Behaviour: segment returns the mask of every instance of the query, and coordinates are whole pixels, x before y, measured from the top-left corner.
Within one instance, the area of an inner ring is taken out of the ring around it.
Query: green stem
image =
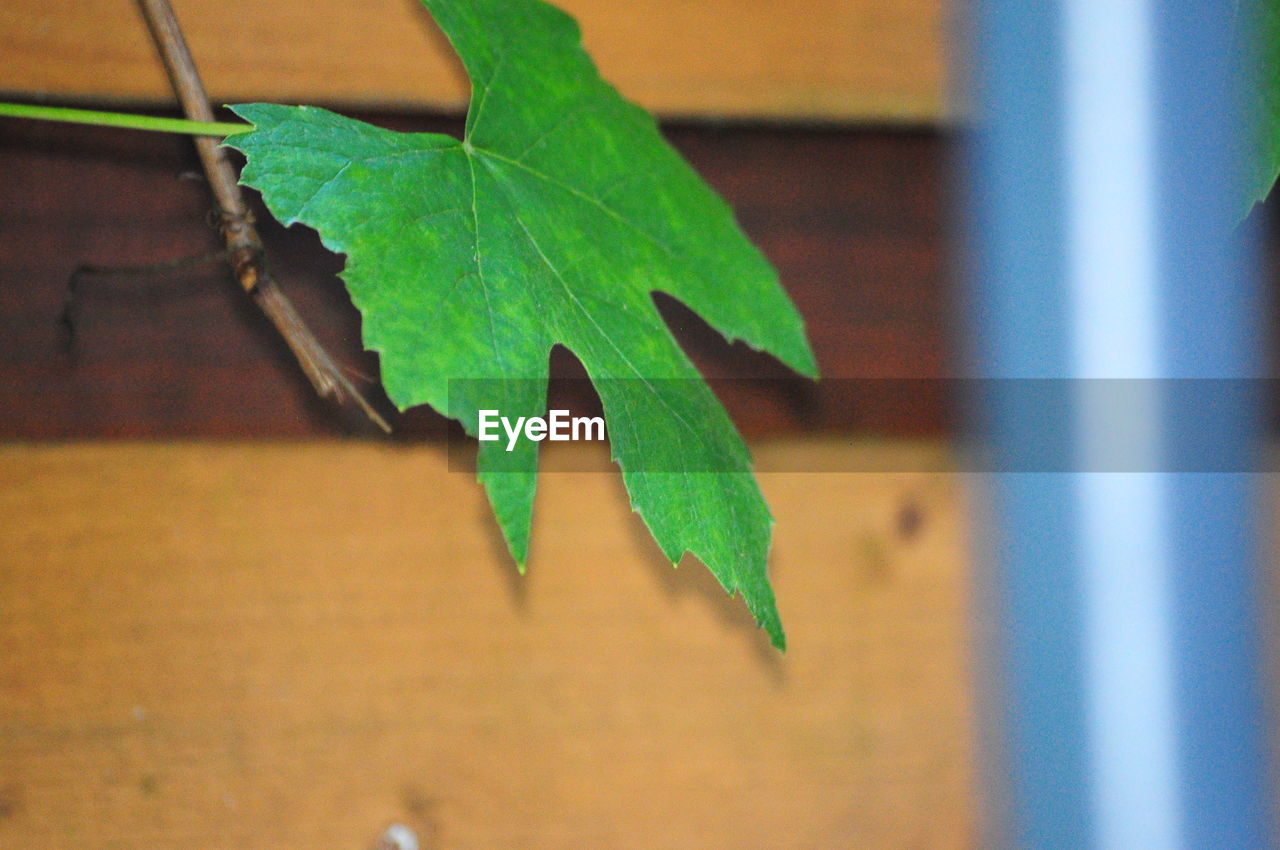
[[[200,136],[217,136],[222,137],[245,132],[253,128],[251,124],[219,122],[202,122],[183,119],[155,117],[143,115],[24,104],[0,103],[0,116],[6,116],[68,122],[87,125],[117,127],[140,130],[176,133]]]

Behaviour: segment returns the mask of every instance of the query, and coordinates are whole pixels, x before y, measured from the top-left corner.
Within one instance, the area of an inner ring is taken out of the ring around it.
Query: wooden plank
[[[623,3],[600,0],[563,0],[563,6],[582,22],[585,41],[606,77],[643,105],[664,114],[933,122],[944,114],[941,0],[793,0],[784,6],[765,0],[633,0]],[[443,39],[418,4],[407,0],[278,0],[266,6],[254,0],[175,0],[174,4],[214,98],[220,102],[267,101],[461,110],[467,101],[467,83]],[[131,0],[83,0],[64,10],[41,0],[9,0],[0,7],[0,29],[6,42],[0,68],[0,91],[63,97],[169,103],[168,85]]]
[[[590,471],[544,475],[529,575],[515,576],[472,476],[449,472],[438,449],[311,441],[300,443],[0,445],[0,847],[367,847],[390,822],[406,823],[431,847],[959,847],[970,846],[972,717],[968,690],[962,476],[944,473],[946,454],[935,448],[771,444],[756,449],[763,465],[785,469],[849,461],[851,452],[904,470],[885,474],[773,473],[761,477],[778,522],[772,570],[792,646],[785,658],[769,649],[737,600],[729,600],[696,563],[672,571],[628,507],[617,476]],[[603,453],[557,447],[547,453],[550,470],[604,463]]]
[[[0,122],[0,438],[124,436],[298,436],[340,433],[351,424],[317,401],[288,353],[218,263],[149,277],[99,278],[81,283],[75,350],[69,354],[59,316],[68,298],[68,279],[77,264],[138,265],[215,250],[218,238],[206,223],[211,202],[205,184],[178,176],[199,170],[189,139],[9,120]],[[694,360],[710,376],[761,380],[718,387],[737,424],[748,434],[812,431],[936,435],[946,432],[946,406],[928,394],[833,380],[840,378],[947,378],[959,328],[946,232],[946,139],[935,132],[684,126],[665,127],[672,141],[734,208],[745,230],[769,256],[801,311],[825,380],[786,382],[788,370],[743,345],[730,346],[691,312],[666,301],[673,331]],[[330,351],[361,374],[377,378],[378,359],[361,351],[359,317],[335,274],[342,266],[307,227],[282,228],[257,207],[272,269]],[[461,121],[381,115],[372,118],[396,129],[459,133]],[[404,434],[438,433],[441,421],[420,411],[398,421]],[[554,374],[582,374],[557,357]]]

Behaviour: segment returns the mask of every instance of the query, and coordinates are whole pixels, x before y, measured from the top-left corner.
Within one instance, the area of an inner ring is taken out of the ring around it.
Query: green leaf
[[[260,190],[271,212],[286,224],[301,222],[318,230],[326,247],[348,255],[343,277],[364,319],[364,345],[380,354],[386,392],[401,409],[427,403],[477,433],[478,409],[490,406],[508,417],[545,415],[549,349],[561,343],[580,359],[602,399],[613,453],[633,502],[667,557],[676,563],[687,550],[703,560],[729,592],[741,591],[752,613],[781,649],[785,641],[766,571],[772,520],[750,470],[749,454],[728,417],[672,337],[656,309],[651,294],[659,290],[680,299],[726,336],[768,351],[807,376],[817,372],[799,317],[766,260],[741,233],[730,210],[662,139],[652,118],[600,79],[571,17],[537,0],[423,0],[465,64],[473,91],[464,137],[390,132],[316,108],[256,104],[232,107],[256,128],[227,141],[248,156],[242,182]],[[522,439],[510,454],[504,441],[480,443],[478,471],[514,557],[524,568],[536,479],[537,443]]]
[[[1243,7],[1253,25],[1239,28],[1251,40],[1246,46],[1244,59],[1253,63],[1253,73],[1246,77],[1252,88],[1249,119],[1252,123],[1252,149],[1246,176],[1246,213],[1256,204],[1266,200],[1280,172],[1280,0],[1261,0]],[[1236,15],[1243,13],[1237,0]]]

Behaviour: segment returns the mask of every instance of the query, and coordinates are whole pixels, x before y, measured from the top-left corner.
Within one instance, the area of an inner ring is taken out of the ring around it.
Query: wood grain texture
[[[0,344],[0,438],[124,436],[298,436],[343,433],[350,423],[319,402],[271,330],[218,263],[147,278],[98,279],[81,283],[75,351],[67,352],[58,318],[68,296],[68,279],[78,264],[138,265],[215,250],[219,240],[206,221],[211,203],[188,139],[0,119]],[[803,315],[825,378],[947,378],[956,332],[946,219],[947,139],[937,133],[665,125],[671,141],[734,207],[741,224],[774,263]],[[678,339],[707,375],[760,380],[726,388],[725,403],[748,435],[823,431],[935,436],[947,431],[947,406],[936,398],[829,380],[813,387],[767,357],[726,343],[696,316],[668,299],[663,304]],[[377,379],[377,359],[361,351],[359,318],[336,275],[343,261],[323,249],[313,231],[299,226],[285,230],[256,208],[274,274],[329,350],[358,373]],[[395,129],[458,133],[462,122],[438,117],[377,115],[364,117]],[[420,410],[398,421],[403,434],[440,433],[442,421]],[[556,359],[556,374],[582,374],[569,357]]]
[[[388,823],[405,822],[432,848],[965,847],[972,833],[971,726],[965,623],[966,567],[961,476],[944,472],[947,456],[937,448],[768,444],[756,450],[774,468],[895,451],[891,475],[771,473],[761,481],[778,521],[772,570],[792,647],[785,658],[771,651],[738,600],[730,600],[694,561],[672,570],[628,507],[617,476],[594,471],[544,475],[528,577],[515,576],[473,477],[448,471],[441,450],[324,441],[299,444],[6,444],[0,453],[0,847],[369,847]],[[547,467],[579,466],[590,449],[554,447]]]
[[[643,106],[664,114],[933,122],[944,114],[941,0],[795,0],[784,6],[762,0],[631,0],[564,0],[560,5],[580,20],[586,44],[607,78]],[[175,8],[213,98],[221,103],[255,101],[463,110],[469,94],[466,79],[445,40],[416,0],[277,0],[268,6],[249,0],[174,0]],[[65,10],[37,0],[7,0],[0,8],[5,47],[0,67],[0,91],[29,95],[171,103],[170,88],[131,0],[84,0]]]

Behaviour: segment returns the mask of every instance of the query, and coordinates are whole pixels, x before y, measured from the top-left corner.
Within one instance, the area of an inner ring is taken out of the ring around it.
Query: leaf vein
[[[598,103],[588,103],[585,108],[573,108],[565,109],[562,115],[545,131],[541,134],[517,155],[513,159],[513,161],[523,163],[526,156],[566,125],[571,120],[591,111],[597,111],[602,107]]]
[[[475,109],[474,117],[469,120],[466,134],[469,139],[474,134],[495,83],[503,69],[507,58],[512,52],[504,45],[486,84],[482,87],[480,100]]]
[[[675,409],[640,371],[626,354],[598,322],[593,314],[581,302],[576,294],[546,254],[519,214],[513,208],[513,216],[544,263],[552,273],[579,312],[588,320],[604,340],[618,355],[626,366],[673,417],[702,443],[700,432]]]
[[[361,158],[361,163],[368,164],[412,156],[424,156],[451,151],[463,151],[461,144],[451,137],[452,144],[444,144],[436,148],[419,148],[392,152]]]
[[[487,149],[473,148],[476,152],[512,165],[562,190],[570,193],[591,204],[628,227],[659,248],[670,257],[675,257],[675,252],[661,240],[641,227],[601,200],[567,183],[535,169],[526,164]]]
[[[307,200],[299,207],[297,212],[294,216],[295,219],[302,219],[306,214],[309,207],[321,193],[339,179],[352,164],[352,160],[347,160],[335,173],[319,185]]]
[[[503,359],[502,350],[498,343],[492,305],[485,277],[480,242],[480,234],[478,208],[478,195],[473,156],[468,156],[467,160],[471,178],[472,194],[471,206],[473,225],[473,243],[474,249],[473,258],[486,308],[486,315],[489,326],[492,350],[501,375],[504,399],[510,395],[507,381],[508,369]]]

